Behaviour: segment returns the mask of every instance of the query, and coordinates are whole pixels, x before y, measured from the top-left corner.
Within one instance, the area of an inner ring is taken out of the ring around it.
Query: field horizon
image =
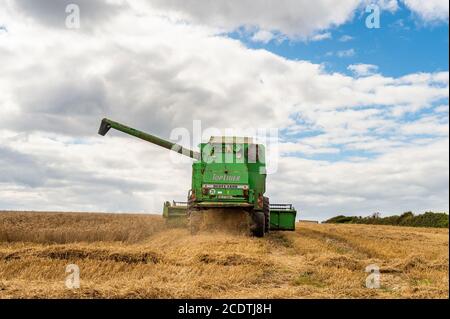
[[[328,224],[298,223],[295,232],[272,232],[263,239],[225,231],[205,231],[192,237],[185,228],[172,228],[166,225],[162,217],[155,214],[139,214],[36,212],[14,212],[2,211],[0,215],[0,298],[384,298],[448,298],[448,247],[449,229],[352,224]],[[80,268],[80,289],[70,289],[65,286],[66,268],[71,263]],[[378,267],[380,275],[380,287],[376,289],[366,288],[367,266]]]

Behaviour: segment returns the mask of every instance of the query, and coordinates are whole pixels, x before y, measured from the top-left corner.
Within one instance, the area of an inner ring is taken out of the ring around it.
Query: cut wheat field
[[[448,229],[419,228],[367,225],[342,225],[299,223],[295,232],[273,232],[263,239],[227,232],[203,232],[192,237],[187,229],[167,227],[161,217],[154,215],[67,213],[4,212],[0,214],[0,298],[449,298],[449,236]],[[65,285],[67,264],[77,264],[80,269],[80,289],[68,289]],[[376,264],[381,272],[380,289],[366,289],[366,266]]]

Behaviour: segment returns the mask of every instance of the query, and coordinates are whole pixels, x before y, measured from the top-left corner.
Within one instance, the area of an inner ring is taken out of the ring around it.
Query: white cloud
[[[354,39],[352,36],[348,35],[344,35],[340,37],[339,40],[341,42],[346,42],[350,41]]]
[[[361,0],[341,0],[337,6],[334,0],[318,0],[313,2],[306,0],[268,0],[263,2],[251,0],[244,0],[232,3],[225,0],[208,1],[186,0],[157,0],[150,2],[153,6],[166,13],[176,11],[179,18],[202,24],[206,24],[229,30],[234,30],[240,27],[257,27],[263,30],[278,31],[293,39],[304,39],[317,33],[317,31],[325,30],[333,26],[340,25],[350,20],[353,16],[354,12],[361,4]]]
[[[376,65],[370,64],[364,64],[360,63],[358,64],[353,64],[348,66],[348,70],[349,70],[356,74],[354,75],[361,76],[366,76],[370,75],[374,73],[378,70],[378,67]]]
[[[375,1],[371,0],[368,0],[367,3],[375,3],[383,10],[393,12],[397,11],[399,8],[398,1],[396,0],[379,0]]]
[[[399,9],[399,0],[341,0],[337,6],[333,0],[320,0],[312,2],[307,0],[267,0],[263,2],[252,0],[243,0],[231,4],[225,0],[208,1],[188,0],[152,0],[151,5],[160,10],[164,14],[168,14],[181,20],[213,26],[225,30],[235,30],[241,28],[258,28],[267,32],[280,33],[293,40],[310,40],[315,37],[320,37],[320,34],[327,34],[327,30],[350,21],[358,10],[363,10],[369,4],[376,4],[382,10],[394,13]],[[426,21],[448,21],[449,9],[448,0],[402,0],[409,9]]]
[[[321,41],[327,39],[331,39],[332,37],[331,33],[329,32],[324,32],[326,33],[322,33],[314,35],[309,39],[312,41]]]
[[[439,116],[433,115],[431,116],[425,116],[418,120],[413,122],[404,124],[401,128],[403,134],[410,135],[433,135],[431,136],[441,135],[445,137],[449,135],[449,127],[448,116],[447,119]]]
[[[338,51],[336,54],[337,56],[342,58],[345,57],[351,57],[355,55],[356,53],[355,49],[351,48],[352,49],[342,50]]]
[[[68,0],[60,0],[56,1],[50,0],[36,0],[32,1],[24,0],[17,0],[13,1],[9,0],[4,0],[10,3],[10,6],[17,8],[18,17],[26,17],[43,24],[49,26],[61,28],[65,26],[65,22],[66,14],[65,10],[68,5],[74,3],[74,1]],[[128,7],[127,2],[120,0],[77,0],[76,3],[80,9],[80,14],[82,18],[83,27],[91,26],[106,22],[111,18],[115,16]]]
[[[0,209],[47,210],[55,210],[131,212],[161,212],[163,202],[169,198],[185,200],[185,193],[174,194],[173,190],[175,181],[179,189],[189,189],[190,165],[185,163],[175,164],[170,161],[168,154],[156,146],[147,145],[143,142],[123,137],[118,137],[101,139],[94,136],[82,138],[65,137],[58,134],[36,132],[32,133],[23,133],[1,130],[0,135]],[[176,176],[177,178],[160,178],[164,176]]]
[[[449,105],[440,105],[435,108],[435,112],[438,113],[447,113],[448,116],[449,110]]]
[[[279,189],[278,202],[296,202],[299,209],[300,218],[309,219],[320,219],[326,216],[334,216],[339,213],[351,215],[367,215],[373,212],[380,211],[384,214],[400,213],[408,210],[407,206],[416,212],[444,210],[448,212],[448,168],[449,154],[448,137],[421,145],[420,147],[406,147],[395,149],[378,158],[361,161],[337,162],[315,161],[292,157],[283,158],[280,164],[279,174],[269,177],[268,190],[271,194]]]
[[[280,147],[283,155],[278,173],[269,177],[269,194],[274,201],[293,201],[305,216],[318,219],[334,215],[339,211],[364,213],[378,210],[390,212],[427,209],[448,210],[448,133],[443,126],[449,115],[438,108],[432,116],[421,115],[419,111],[446,104],[448,99],[448,72],[410,74],[402,77],[389,77],[379,74],[357,77],[328,72],[320,65],[304,61],[291,61],[263,50],[249,50],[239,41],[217,35],[216,27],[182,23],[157,15],[143,3],[137,3],[119,15],[108,16],[109,24],[89,24],[89,30],[71,31],[43,22],[38,18],[26,19],[11,6],[0,13],[2,22],[8,27],[8,33],[2,35],[0,80],[0,208],[135,211],[157,211],[165,199],[185,199],[190,182],[190,164],[172,164],[166,151],[114,132],[104,138],[96,135],[100,119],[107,116],[167,138],[172,128],[184,127],[190,130],[194,119],[201,119],[204,127],[277,127],[287,132]],[[339,160],[317,161],[314,156],[331,155]],[[433,125],[439,129],[424,138],[420,132],[429,132]],[[317,132],[306,137],[295,138],[305,132]],[[415,114],[413,121],[404,114]]]
[[[269,39],[269,34],[279,34],[292,40],[310,40],[315,37],[319,41],[322,35],[328,35],[330,29],[343,24],[353,19],[358,10],[363,11],[366,5],[375,3],[383,10],[394,12],[399,9],[399,0],[341,0],[337,6],[333,0],[320,0],[312,2],[307,0],[267,0],[263,2],[252,0],[243,0],[231,4],[225,0],[208,1],[202,0],[109,0],[105,1],[93,0],[80,0],[76,2],[81,8],[84,27],[109,21],[111,17],[127,11],[131,7],[136,12],[146,12],[151,7],[154,13],[164,16],[174,22],[186,22],[209,26],[215,29],[218,33],[226,31],[235,31],[241,28],[248,30],[259,30],[248,34],[256,41],[267,43]],[[20,15],[31,18],[46,25],[57,27],[62,26],[65,16],[61,14],[70,0],[61,0],[56,3],[51,0],[37,0],[33,1],[21,0],[14,1],[6,0],[10,5],[20,9]],[[408,8],[426,21],[448,21],[448,2],[444,0],[430,0],[426,1],[412,0],[402,0]],[[344,36],[344,41],[350,40]]]
[[[428,22],[444,21],[448,22],[449,16],[449,2],[446,0],[429,0],[425,1],[419,0],[403,0],[403,1],[407,7],[419,16],[424,20]]]
[[[297,142],[283,142],[279,144],[279,151],[282,156],[298,153],[309,155],[326,154],[338,154],[340,151],[340,149],[336,147],[330,147],[315,145],[312,143],[307,143],[301,141]]]
[[[259,42],[266,43],[270,42],[275,36],[272,32],[264,30],[259,30],[252,36],[251,40],[255,42]]]

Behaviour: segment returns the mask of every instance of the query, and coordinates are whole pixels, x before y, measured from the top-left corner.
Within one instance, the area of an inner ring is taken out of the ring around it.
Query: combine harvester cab
[[[274,210],[274,217],[279,219],[271,228],[270,218],[271,218],[269,198],[264,196],[266,189],[266,176],[265,147],[261,144],[254,143],[251,137],[227,137],[223,136],[213,137],[207,142],[199,144],[200,152],[187,149],[179,145],[150,134],[145,133],[109,119],[103,119],[98,133],[104,136],[112,128],[154,144],[194,159],[192,167],[192,186],[188,193],[187,204],[165,203],[162,215],[169,220],[181,219],[183,214],[188,217],[191,233],[196,234],[203,222],[205,213],[209,210],[224,211],[228,215],[244,212],[249,218],[248,228],[253,236],[262,237],[271,229],[291,229],[292,225],[285,222],[286,218],[293,217],[295,228],[295,215],[290,212],[278,213]]]
[[[297,212],[292,204],[270,204],[270,230],[276,230],[293,231],[295,230],[296,216]]]

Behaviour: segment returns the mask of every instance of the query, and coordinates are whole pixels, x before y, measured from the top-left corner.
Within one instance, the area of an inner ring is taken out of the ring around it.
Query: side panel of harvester
[[[270,230],[282,230],[291,231],[295,230],[295,224],[297,211],[295,209],[292,204],[270,204]]]
[[[163,218],[165,219],[167,224],[175,226],[177,225],[180,226],[186,226],[188,221],[187,218],[187,211],[188,207],[187,202],[179,202],[173,201],[171,204],[168,200],[164,203],[163,210]]]

